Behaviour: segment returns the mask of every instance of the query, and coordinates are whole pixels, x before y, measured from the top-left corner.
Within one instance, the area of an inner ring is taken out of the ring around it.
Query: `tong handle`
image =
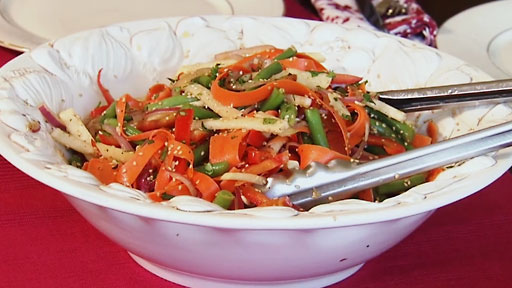
[[[383,91],[378,93],[380,100],[402,111],[408,112],[439,109],[453,106],[489,104],[494,104],[512,101],[512,79],[500,80],[481,82],[432,87],[428,87],[415,89],[395,90]]]
[[[326,182],[326,174],[316,173],[305,179],[305,183],[325,183],[316,186],[304,187],[297,187],[296,183],[278,184],[269,191],[272,197],[276,197],[288,195],[293,203],[307,210],[316,205],[346,198],[358,191],[390,182],[399,178],[404,178],[442,166],[504,148],[512,145],[512,121],[484,129],[403,153],[362,164],[338,175],[331,175],[328,179],[334,179]]]

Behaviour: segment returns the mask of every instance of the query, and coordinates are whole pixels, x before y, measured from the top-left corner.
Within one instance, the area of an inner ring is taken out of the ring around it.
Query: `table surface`
[[[153,275],[136,264],[121,247],[112,242],[85,221],[64,198],[60,193],[30,178],[0,157],[0,261],[0,287],[182,287]],[[506,198],[512,184],[512,173],[506,173],[495,182],[479,192],[446,207],[441,208],[405,240],[381,255],[367,262],[359,272],[332,287],[509,287],[509,273],[512,269],[512,249],[509,245],[512,241],[512,202]],[[319,19],[307,0],[285,0],[286,15],[300,18]],[[18,52],[0,48],[0,66],[16,56]],[[429,5],[424,8],[433,16],[440,15],[439,21],[444,21],[447,17],[444,10],[439,14],[435,14],[435,6]],[[453,1],[463,5],[448,9],[454,13],[468,7],[466,1]],[[437,2],[430,0],[421,2]]]

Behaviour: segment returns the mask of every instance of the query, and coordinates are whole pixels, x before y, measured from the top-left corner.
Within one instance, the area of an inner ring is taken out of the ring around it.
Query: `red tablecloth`
[[[70,205],[60,193],[30,178],[0,157],[0,257],[0,287],[182,287],[153,275],[136,264],[123,249],[105,237],[83,219]],[[331,287],[510,287],[509,273],[512,269],[512,249],[509,245],[512,241],[512,202],[508,200],[512,184],[512,174],[506,173],[494,183],[476,194],[451,205],[440,209],[418,229],[398,245],[367,263],[357,274]],[[300,1],[286,0],[286,15],[301,18],[317,19],[316,14]],[[0,66],[19,54],[0,47]]]

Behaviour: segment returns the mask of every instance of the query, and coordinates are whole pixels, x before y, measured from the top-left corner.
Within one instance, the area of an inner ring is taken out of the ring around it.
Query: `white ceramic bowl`
[[[320,287],[339,281],[357,271],[365,262],[391,247],[409,234],[438,208],[472,194],[495,180],[512,165],[512,151],[507,149],[494,154],[475,158],[440,175],[436,181],[418,186],[403,194],[380,203],[347,200],[315,207],[311,211],[300,213],[290,208],[276,207],[257,208],[238,211],[222,211],[215,206],[200,199],[181,196],[163,204],[150,202],[143,193],[117,185],[102,186],[95,178],[81,170],[66,165],[59,155],[61,149],[49,136],[50,126],[44,122],[36,107],[44,102],[55,112],[72,106],[83,116],[102,99],[94,81],[97,71],[103,67],[104,84],[117,96],[128,92],[134,95],[144,95],[146,89],[153,83],[174,75],[180,65],[211,60],[215,53],[244,46],[270,44],[284,48],[293,45],[300,51],[319,52],[326,57],[325,66],[336,71],[360,75],[369,81],[369,90],[405,88],[484,80],[489,77],[459,60],[423,45],[376,32],[299,19],[210,16],[206,17],[173,18],[121,24],[72,35],[39,47],[7,64],[0,72],[0,141],[3,156],[25,173],[62,192],[83,216],[99,230],[128,251],[137,262],[150,271],[174,282],[193,287],[234,287],[253,286],[292,287]],[[512,119],[512,108],[506,104],[409,115],[421,131],[426,119],[435,119],[439,125],[442,137],[449,137]],[[27,124],[34,119],[43,123],[40,133],[28,132]]]

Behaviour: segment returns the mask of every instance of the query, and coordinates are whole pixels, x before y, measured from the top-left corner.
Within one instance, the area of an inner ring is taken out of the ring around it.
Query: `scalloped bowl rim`
[[[63,178],[44,171],[30,161],[18,156],[21,148],[11,143],[6,144],[1,152],[2,156],[19,169],[31,177],[69,196],[91,203],[126,213],[166,221],[170,221],[195,225],[227,228],[234,229],[313,229],[347,226],[381,222],[415,215],[436,209],[466,197],[485,187],[502,175],[512,163],[512,149],[505,149],[496,154],[502,158],[492,167],[485,170],[474,178],[480,181],[473,181],[463,180],[462,185],[453,191],[444,191],[421,200],[410,203],[404,202],[393,205],[374,208],[366,210],[329,211],[320,213],[300,212],[295,216],[279,218],[263,216],[251,212],[258,210],[268,210],[291,209],[278,207],[252,208],[247,210],[231,211],[214,211],[196,212],[184,211],[155,203],[149,203],[137,201],[112,195],[73,180]],[[15,67],[23,66],[31,62],[27,51],[0,68],[0,74]],[[122,23],[131,25],[181,17],[162,18]],[[394,38],[398,41],[409,41],[379,32],[371,31],[383,37]],[[2,124],[0,129],[4,134],[11,129]],[[251,17],[260,19],[271,18],[279,18],[288,19],[285,17]],[[312,20],[293,19],[294,21],[317,22]],[[9,140],[2,135],[0,142],[5,142]],[[87,30],[94,32],[103,28]],[[225,17],[223,16],[204,16],[208,17]],[[88,33],[86,31],[71,34]],[[438,51],[442,55],[447,56],[446,54]]]

